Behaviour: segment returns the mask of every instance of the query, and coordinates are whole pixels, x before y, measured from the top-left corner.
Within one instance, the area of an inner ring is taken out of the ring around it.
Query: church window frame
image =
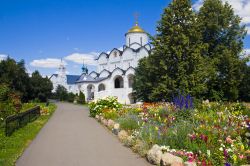
[[[98,92],[105,91],[106,89],[104,84],[102,83],[98,85]]]
[[[122,76],[119,75],[115,77],[114,80],[114,88],[117,89],[124,88],[124,80]]]

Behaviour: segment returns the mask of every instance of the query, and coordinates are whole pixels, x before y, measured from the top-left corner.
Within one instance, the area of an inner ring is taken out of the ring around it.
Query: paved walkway
[[[82,106],[64,103],[59,103],[55,113],[30,145],[25,151],[16,164],[18,166],[149,166],[145,159],[141,158],[130,150],[122,145],[114,135],[106,130],[104,127],[97,123],[95,119],[89,117],[88,109]]]

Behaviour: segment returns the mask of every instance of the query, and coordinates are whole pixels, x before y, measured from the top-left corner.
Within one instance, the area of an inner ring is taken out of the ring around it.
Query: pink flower
[[[230,137],[229,135],[226,139],[226,142],[230,144],[234,143],[233,142],[233,141]]]
[[[238,156],[240,157],[238,158],[243,159],[244,157],[244,155],[242,154]]]
[[[190,134],[187,136],[189,136],[191,140],[195,140],[196,139],[196,135],[194,134]]]

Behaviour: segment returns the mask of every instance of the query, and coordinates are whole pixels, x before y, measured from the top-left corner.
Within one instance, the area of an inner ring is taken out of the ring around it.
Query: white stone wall
[[[127,33],[126,36],[126,44],[129,48],[131,44],[136,43],[140,44],[142,46],[146,45],[147,43],[148,45],[148,35],[145,33]]]
[[[101,54],[98,60],[97,72],[99,73],[103,71],[105,69],[112,72],[115,69],[119,67],[120,68],[124,70],[126,70],[130,67],[137,67],[137,66],[139,59],[144,58],[142,57],[148,56],[148,51],[145,47],[141,47],[138,52],[136,52],[132,49],[130,48],[126,48],[121,55],[115,57],[112,53],[110,54],[108,59],[105,54]]]

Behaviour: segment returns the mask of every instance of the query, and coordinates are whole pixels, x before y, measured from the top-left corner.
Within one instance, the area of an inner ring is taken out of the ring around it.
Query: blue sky
[[[80,74],[82,59],[84,58],[90,69],[94,70],[93,61],[93,57],[104,51],[108,51],[115,47],[120,47],[124,44],[125,40],[124,34],[134,25],[134,20],[133,13],[139,12],[139,23],[141,27],[151,34],[155,34],[155,30],[156,24],[160,17],[163,10],[171,0],[70,0],[0,0],[0,59],[7,55],[17,60],[24,59],[29,73],[37,69],[44,75],[50,75],[56,72],[56,67],[62,57],[66,65],[67,71],[71,74]],[[228,0],[235,9],[236,13],[244,18],[244,22],[250,27],[250,0],[243,0],[235,3],[234,0]],[[245,48],[250,49],[250,35],[247,35],[245,42]],[[201,5],[202,0],[193,1],[196,9]]]

